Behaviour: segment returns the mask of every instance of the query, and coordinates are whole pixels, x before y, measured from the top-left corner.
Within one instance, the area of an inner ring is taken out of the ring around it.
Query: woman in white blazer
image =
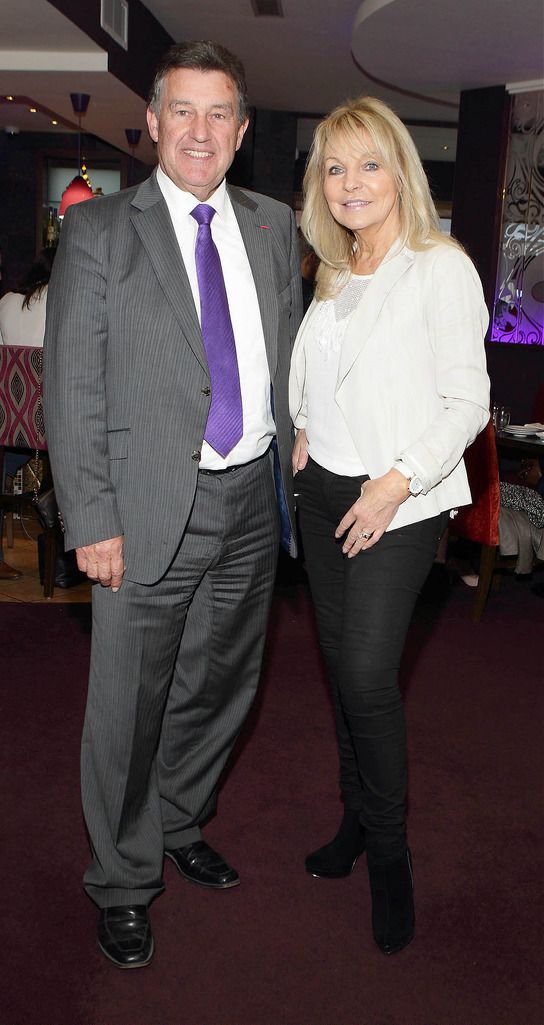
[[[454,241],[441,235],[424,171],[407,129],[385,103],[363,97],[338,108],[317,128],[306,172],[302,230],[320,258],[315,297],[295,342],[290,381],[290,407],[297,433],[293,457],[302,538],[322,649],[330,678],[339,749],[343,818],[334,840],[306,857],[306,868],[314,877],[335,878],[349,875],[359,855],[366,849],[372,901],[372,924],[375,941],[386,955],[400,950],[413,939],[415,923],[411,856],[406,839],[406,745],[404,712],[398,684],[398,669],[415,601],[430,568],[451,510],[471,501],[462,453],[488,421],[489,395],[483,341],[488,319],[478,275],[469,259]]]

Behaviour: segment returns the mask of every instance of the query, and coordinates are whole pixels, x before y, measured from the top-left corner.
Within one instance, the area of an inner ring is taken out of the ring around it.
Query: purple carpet
[[[365,858],[348,880],[318,881],[303,872],[304,853],[330,838],[341,813],[335,786],[336,760],[332,721],[316,645],[309,601],[304,585],[280,587],[276,596],[262,688],[206,836],[241,872],[242,886],[223,892],[208,891],[182,880],[170,862],[165,865],[166,892],[151,907],[157,954],[150,968],[121,973],[101,957],[95,943],[97,912],[82,891],[81,876],[87,861],[86,837],[79,804],[78,759],[89,649],[88,606],[0,604],[0,630],[4,668],[1,695],[3,941],[0,1025],[543,1025],[541,980],[542,922],[541,894],[542,724],[543,697],[542,630],[544,602],[530,593],[528,584],[507,579],[477,626],[468,619],[473,593],[458,584],[441,605],[421,602],[412,627],[403,672],[410,736],[410,835],[416,879],[417,936],[413,944],[397,957],[385,958],[371,941]]]

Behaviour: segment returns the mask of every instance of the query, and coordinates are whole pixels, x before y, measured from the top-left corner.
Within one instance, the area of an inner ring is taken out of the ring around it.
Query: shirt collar
[[[191,212],[201,201],[191,193],[181,189],[166,175],[159,165],[157,171],[157,181],[166,201],[177,213],[188,216]],[[228,201],[226,187],[226,179],[224,179],[206,202],[209,206],[213,207],[221,218],[225,218],[228,208]]]

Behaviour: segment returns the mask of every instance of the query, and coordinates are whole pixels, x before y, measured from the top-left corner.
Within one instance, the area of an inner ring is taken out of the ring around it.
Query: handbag
[[[35,456],[31,457],[22,467],[23,487],[23,493],[36,492],[43,484],[45,473],[45,467],[44,460],[40,458],[37,450]]]
[[[54,489],[51,487],[42,492],[35,491],[32,500],[35,509],[42,526],[47,529],[51,529],[60,524],[60,516],[55,494]]]
[[[64,524],[56,499],[55,492],[53,487],[46,488],[44,491],[40,491],[43,475],[43,461],[39,459],[39,451],[36,447],[35,458],[35,465],[36,471],[34,475],[32,503],[37,513],[40,522],[43,527],[47,529],[52,529],[55,527],[59,527],[64,534]],[[39,462],[42,466],[38,476]]]

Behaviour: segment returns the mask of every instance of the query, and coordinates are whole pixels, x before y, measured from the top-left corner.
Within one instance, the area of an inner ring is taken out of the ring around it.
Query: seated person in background
[[[501,555],[516,556],[515,572],[520,575],[530,575],[540,561],[544,561],[544,456],[524,458],[517,472],[507,470],[501,473],[501,511],[499,525]],[[540,580],[531,589],[534,594],[544,597],[544,585]],[[543,413],[535,403],[532,414],[539,423]]]
[[[13,345],[43,346],[46,314],[47,289],[55,252],[55,248],[48,248],[41,251],[27,273],[19,291],[7,293],[0,301],[0,344]],[[23,576],[20,572],[5,562],[2,544],[4,521],[4,512],[0,508],[0,580],[15,580]],[[29,460],[28,454],[19,452],[6,452],[4,459],[4,477],[14,475],[19,467]],[[3,491],[4,479],[0,483]]]
[[[8,345],[25,345],[39,347],[43,346],[46,313],[47,289],[55,252],[55,248],[48,248],[41,251],[30,268],[19,290],[7,293],[0,301],[0,343]]]
[[[519,472],[515,473],[508,471],[500,477],[500,513],[499,524],[500,554],[505,557],[516,557],[514,572],[519,575],[529,575],[536,566],[535,560],[544,562],[544,457],[523,459]],[[444,536],[436,560],[446,564],[449,571],[457,574],[468,586],[477,587],[480,579],[469,555],[447,554],[447,535]],[[532,592],[544,597],[544,587],[540,582],[532,587]]]
[[[544,457],[523,460],[521,466],[519,476],[524,485],[528,487],[533,488],[544,498]],[[533,593],[539,597],[544,597],[544,582],[538,581],[531,589]]]
[[[540,495],[544,496],[544,457],[526,459],[522,460],[519,476],[520,481],[526,486],[535,489]]]
[[[515,573],[522,575],[531,574],[538,561],[544,562],[544,497],[536,488],[500,481],[500,511],[499,526],[500,548],[501,554],[505,556],[516,556]]]

